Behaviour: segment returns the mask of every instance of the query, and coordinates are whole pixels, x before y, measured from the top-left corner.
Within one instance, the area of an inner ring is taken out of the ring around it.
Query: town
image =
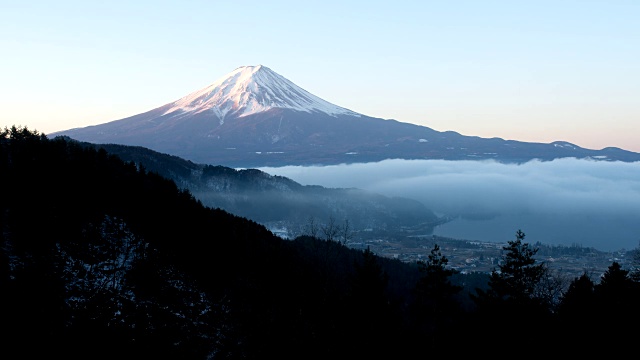
[[[390,235],[372,233],[368,236],[356,235],[357,240],[349,243],[349,247],[366,249],[368,246],[371,251],[380,256],[397,259],[409,263],[427,259],[431,251],[436,243],[440,248],[441,252],[449,261],[448,266],[463,273],[478,272],[484,272],[488,273],[497,268],[506,243],[492,242],[483,242],[455,239],[431,235]],[[640,259],[634,259],[633,255],[637,250],[622,250],[610,252],[601,251],[577,245],[568,246],[548,245],[533,242],[532,247],[538,249],[535,259],[546,263],[550,269],[572,279],[586,273],[593,279],[598,279],[613,262],[617,262],[624,268],[630,269],[633,265],[637,266]]]

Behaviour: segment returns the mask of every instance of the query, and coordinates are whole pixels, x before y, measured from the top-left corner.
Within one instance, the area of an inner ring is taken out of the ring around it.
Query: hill
[[[3,351],[26,357],[46,355],[70,358],[105,358],[126,354],[133,357],[190,358],[296,358],[300,353],[309,358],[325,358],[358,351],[358,333],[371,335],[372,328],[365,331],[354,317],[362,304],[352,303],[350,294],[366,257],[364,251],[349,249],[337,242],[301,237],[291,241],[281,239],[254,221],[203,205],[186,190],[180,189],[174,182],[107,153],[104,149],[97,150],[60,138],[51,141],[43,135],[16,128],[4,132],[0,140],[0,185],[7,190],[0,204],[0,282],[6,311],[3,317]],[[382,285],[380,295],[392,302],[376,311],[376,317],[388,313],[389,318],[375,327],[376,334],[398,345],[403,324],[397,316],[418,272],[415,267],[369,254],[378,272],[388,277],[388,285]]]
[[[173,181],[181,188],[186,189],[206,206],[225,210],[236,215],[248,218],[263,225],[284,237],[291,238],[311,232],[310,226],[317,226],[319,231],[332,226],[338,230],[348,226],[348,231],[357,239],[362,231],[381,231],[395,233],[405,231],[412,231],[428,234],[432,233],[434,226],[445,221],[437,216],[419,201],[400,197],[389,197],[355,188],[327,188],[320,186],[302,185],[285,177],[271,175],[256,169],[235,169],[223,166],[199,164],[171,155],[161,153],[142,147],[111,144],[92,144],[81,141],[80,145],[104,150],[128,162],[132,162]]]
[[[561,335],[586,332],[602,332],[598,341],[608,348],[632,349],[634,333],[610,331],[640,320],[638,271],[624,270],[615,260],[595,286],[586,274],[567,285],[531,256],[537,251],[520,241],[525,235],[518,230],[518,240],[502,249],[500,272],[461,274],[446,268],[448,260],[435,245],[427,260],[411,264],[377,256],[369,250],[350,249],[340,243],[302,235],[292,240],[280,239],[257,222],[205,206],[170,180],[111,154],[59,138],[50,141],[46,136],[15,127],[0,132],[0,186],[6,190],[0,200],[0,290],[3,295],[2,352],[12,357],[29,358],[49,356],[73,359],[127,357],[138,358],[222,359],[395,357],[407,359],[431,344],[430,353],[440,356],[453,352],[464,357],[495,346],[502,351],[520,349],[522,341],[565,351],[575,351],[575,342],[565,340]]]

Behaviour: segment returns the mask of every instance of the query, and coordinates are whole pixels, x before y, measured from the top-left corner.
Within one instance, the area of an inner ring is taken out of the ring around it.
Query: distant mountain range
[[[462,135],[452,131],[439,132],[428,127],[367,116],[330,103],[308,92],[267,67],[259,65],[239,67],[203,89],[194,92],[178,100],[143,113],[103,124],[51,133],[49,137],[65,135],[77,140],[102,144],[117,144],[141,146],[203,164],[250,168],[266,166],[303,165],[322,165],[379,161],[387,159],[421,159],[476,160],[493,159],[500,162],[519,163],[534,159],[545,160],[568,157],[613,161],[640,161],[640,154],[618,148],[610,147],[599,150],[586,149],[567,142],[537,143]]]

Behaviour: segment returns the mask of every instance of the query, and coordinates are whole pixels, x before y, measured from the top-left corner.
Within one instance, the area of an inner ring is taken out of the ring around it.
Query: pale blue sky
[[[47,133],[111,121],[151,110],[204,87],[239,66],[263,64],[321,98],[366,115],[421,124],[440,131],[453,130],[468,135],[540,142],[565,140],[590,149],[614,146],[640,152],[640,1],[372,1],[63,1],[0,1],[0,126],[21,125]]]

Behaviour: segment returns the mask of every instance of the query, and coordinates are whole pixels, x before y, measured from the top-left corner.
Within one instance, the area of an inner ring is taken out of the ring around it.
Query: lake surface
[[[624,249],[633,249],[639,246],[640,225],[635,216],[621,217],[574,216],[567,214],[566,216],[520,215],[501,215],[489,220],[472,220],[458,218],[437,227],[434,232],[435,235],[454,238],[492,242],[504,242],[515,239],[515,233],[519,229],[526,233],[525,241],[532,243],[539,241],[545,244],[556,245],[592,247],[604,251],[612,251]]]

